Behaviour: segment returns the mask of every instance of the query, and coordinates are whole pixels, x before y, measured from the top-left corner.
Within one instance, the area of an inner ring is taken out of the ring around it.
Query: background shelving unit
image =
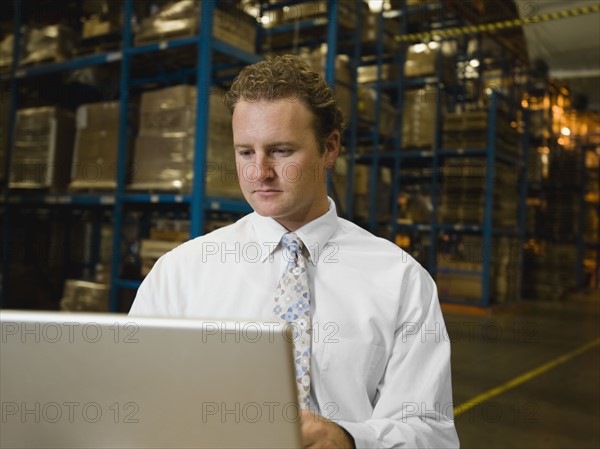
[[[532,239],[540,243],[546,237],[531,228],[532,208],[526,203],[545,202],[550,194],[542,179],[532,180],[539,168],[530,162],[546,147],[549,155],[560,153],[550,107],[544,110],[548,136],[531,136],[529,122],[538,119],[532,95],[522,103],[526,80],[524,51],[510,40],[480,30],[450,36],[445,30],[480,23],[473,10],[456,1],[390,2],[390,8],[372,12],[363,0],[238,2],[225,0],[202,2],[199,32],[178,34],[151,41],[136,41],[135,29],[152,11],[152,4],[127,0],[119,5],[112,41],[95,40],[91,48],[66,59],[24,66],[19,63],[21,43],[15,38],[12,66],[0,74],[0,92],[5,99],[8,135],[3,143],[13,148],[16,111],[25,105],[37,106],[57,102],[72,111],[90,100],[81,86],[64,84],[71,74],[96,68],[110,74],[98,80],[95,101],[118,101],[120,115],[114,189],[109,191],[17,190],[8,188],[12,151],[3,150],[0,211],[2,215],[2,306],[11,306],[11,262],[15,253],[15,235],[30,227],[21,225],[28,220],[51,229],[40,246],[68,246],[85,239],[85,255],[73,257],[65,250],[51,275],[59,281],[78,276],[110,280],[110,311],[125,311],[141,280],[139,250],[154,221],[166,217],[186,223],[186,236],[193,238],[210,230],[213,224],[251,211],[242,199],[208,195],[205,183],[210,116],[209,97],[216,86],[227,86],[241,66],[258,61],[267,53],[295,53],[317,66],[343,103],[349,125],[343,139],[344,151],[329,180],[330,194],[336,200],[340,214],[378,235],[390,239],[411,252],[437,280],[442,301],[485,307],[516,301],[521,274],[530,261]],[[198,87],[194,126],[195,132],[192,187],[186,191],[131,190],[128,183],[133,140],[138,132],[136,103],[144,92],[184,83]],[[256,52],[245,51],[215,36],[213,31],[218,22],[217,10],[240,6],[256,15]],[[14,5],[13,33],[22,28],[32,11],[31,0],[16,0]],[[596,243],[579,232],[573,239],[581,260],[594,251]],[[510,187],[511,220],[506,224],[498,221],[503,198],[497,188]],[[584,186],[577,189],[581,214],[598,204],[586,200]],[[539,98],[554,101],[559,94],[544,84]],[[580,288],[588,274],[582,262],[575,268]],[[71,16],[82,14],[76,1],[66,0]],[[580,140],[581,151],[595,154],[595,144]],[[427,140],[419,137],[420,122],[427,123]],[[515,12],[501,6],[498,21]],[[468,287],[467,295],[452,287],[452,281]],[[472,115],[461,124],[454,112]],[[505,248],[502,262],[497,261],[498,246]],[[448,202],[452,197],[465,199],[454,207]],[[38,79],[49,86],[36,93]],[[579,231],[583,230],[584,216],[578,215]],[[582,174],[595,173],[581,165]],[[514,290],[507,294],[508,277]],[[50,296],[56,300],[57,283]],[[421,71],[411,71],[415,62]]]
[[[139,247],[139,239],[148,232],[148,222],[157,210],[189,220],[189,237],[193,238],[209,230],[207,219],[215,214],[240,215],[251,211],[249,205],[241,199],[206,195],[203,173],[207,170],[207,146],[209,115],[208,97],[214,85],[231,82],[236,70],[246,64],[257,62],[262,58],[259,53],[245,51],[214,37],[212,31],[218,19],[215,13],[218,6],[234,7],[242,2],[202,2],[199,32],[193,35],[165,37],[157,42],[135,45],[133,25],[143,19],[144,5],[126,0],[120,12],[122,19],[118,31],[121,41],[109,50],[59,61],[46,62],[30,67],[20,67],[18,39],[15,39],[15,57],[10,70],[2,75],[2,81],[10,87],[10,123],[7,128],[11,131],[20,101],[19,86],[22,82],[92,67],[113,66],[119,84],[111,93],[116,94],[120,110],[118,155],[115,169],[116,185],[113,191],[75,193],[64,191],[17,191],[8,188],[9,177],[3,180],[2,193],[3,228],[2,305],[10,307],[10,266],[14,250],[8,242],[14,241],[10,232],[18,225],[15,216],[24,208],[33,212],[49,209],[53,216],[84,213],[88,215],[103,214],[109,222],[112,258],[102,261],[98,251],[101,223],[94,224],[91,259],[85,262],[87,277],[110,279],[109,311],[127,311],[131,295],[123,301],[123,290],[136,290],[140,283],[138,260],[126,265],[132,246]],[[128,187],[128,167],[132,139],[136,131],[135,124],[130,122],[131,104],[136,102],[135,96],[145,89],[184,83],[199,86],[195,118],[194,179],[191,192],[131,191]],[[333,85],[335,78],[335,52],[337,40],[338,1],[332,1],[327,8],[325,26],[322,17],[306,20],[300,28],[325,30],[331,51],[327,57],[325,77]],[[55,308],[61,282],[74,272],[80,276],[79,270],[70,270],[68,256],[63,265],[64,274],[56,277],[58,284],[43,307]],[[26,20],[27,0],[17,0],[14,12],[14,31],[19,30]],[[257,21],[257,49],[261,49],[264,34],[287,32],[286,25],[265,32]],[[270,5],[272,10],[288,7],[295,2]],[[66,233],[72,225],[63,216],[60,220]],[[7,174],[11,166],[9,150],[4,161]],[[132,239],[126,236],[128,226],[132,226],[135,234]],[[12,134],[8,139],[8,148],[12,148],[14,140]],[[95,273],[98,269],[105,270],[109,265],[109,273]],[[157,70],[147,70],[151,65],[162,66]]]
[[[379,151],[381,140],[375,134],[371,154],[357,156],[356,162],[369,164],[371,172],[369,190],[369,214],[364,226],[373,232],[391,239],[407,249],[437,278],[441,300],[486,307],[503,300],[494,297],[494,289],[491,283],[494,262],[489,254],[497,239],[512,238],[511,258],[513,279],[518,283],[521,255],[519,249],[523,231],[524,200],[514,206],[514,225],[501,227],[495,222],[494,201],[499,163],[507,164],[514,178],[519,180],[513,184],[514,194],[525,191],[526,165],[522,163],[521,139],[515,140],[510,153],[504,148],[495,148],[504,129],[498,129],[499,115],[504,114],[502,122],[512,122],[514,128],[520,123],[523,131],[523,112],[512,98],[496,89],[489,90],[485,104],[478,107],[486,121],[486,140],[476,145],[445,147],[444,132],[452,110],[465,110],[465,103],[480,101],[486,79],[477,78],[478,84],[468,90],[464,80],[457,76],[460,61],[456,57],[443,55],[442,46],[458,46],[461,38],[431,40],[437,50],[433,73],[415,77],[406,77],[409,45],[402,41],[394,58],[385,58],[381,38],[371,58],[376,67],[377,77],[372,84],[381,97],[383,92],[393,96],[399,112],[395,125],[396,135],[383,143],[389,151]],[[440,200],[449,180],[444,175],[448,161],[457,161],[455,167],[480,160],[483,197],[481,218],[475,221],[443,220],[440,211]],[[407,128],[405,123],[414,113],[406,99],[410,88],[421,88],[424,96],[418,99],[425,103],[428,95],[432,106],[426,117],[432,119],[431,141],[421,144],[403,133]],[[392,167],[392,196],[388,220],[377,208],[377,174],[380,166]],[[437,3],[429,2],[425,11],[437,19],[433,26],[434,33],[464,23],[443,2]],[[416,28],[410,15],[424,16],[423,6],[412,7],[401,1],[398,14],[397,35],[404,36]],[[397,199],[401,195],[421,197],[422,205],[418,219],[402,220]],[[475,281],[477,299],[454,296],[443,280],[454,277],[465,283]],[[445,251],[458,251],[464,239],[472,241],[478,238],[477,255],[452,254],[451,263],[438,268]],[[392,80],[382,78],[382,67],[389,62],[398,64]],[[381,36],[393,14],[380,12],[377,33]],[[508,63],[493,60],[493,64],[502,64],[505,73],[512,69]],[[472,54],[471,59],[481,58],[482,63],[490,58],[483,54]],[[517,289],[512,290],[510,301],[518,300]],[[416,41],[420,47],[427,48],[428,42]]]
[[[529,159],[530,173],[528,181],[528,207],[526,225],[525,253],[526,257],[525,274],[529,280],[528,285],[524,285],[523,294],[525,298],[560,299],[572,291],[586,289],[593,286],[597,277],[598,257],[597,251],[598,233],[598,214],[597,210],[598,186],[597,168],[598,164],[598,146],[594,136],[598,123],[597,114],[576,110],[566,89],[538,76],[523,102],[529,103],[532,126],[530,141],[531,155]]]
[[[112,259],[109,309],[113,311],[126,310],[128,305],[120,303],[120,289],[137,289],[140,281],[122,276],[122,231],[127,211],[151,205],[171,209],[187,209],[190,223],[189,234],[191,238],[203,234],[206,224],[206,213],[211,212],[238,214],[249,212],[251,208],[241,199],[206,196],[203,175],[206,170],[206,147],[209,114],[207,98],[200,96],[208,93],[215,82],[215,72],[259,61],[259,55],[245,51],[213,37],[213,21],[217,4],[213,2],[203,2],[201,30],[195,36],[170,39],[140,46],[133,46],[134,1],[126,0],[122,7],[122,42],[113,50],[56,62],[47,62],[31,67],[19,67],[19,40],[15,39],[13,63],[10,72],[2,75],[2,81],[10,85],[9,98],[10,102],[8,148],[12,148],[14,139],[12,132],[20,98],[18,90],[20,83],[45,77],[95,66],[118,64],[120,118],[128,117],[130,113],[130,91],[152,83],[161,85],[193,81],[192,85],[208,87],[199,91],[200,100],[196,102],[196,135],[194,149],[194,182],[190,193],[132,192],[127,189],[127,163],[131,125],[127,119],[121,119],[119,125],[119,144],[116,168],[116,187],[113,192],[85,193],[30,191],[15,191],[8,188],[8,176],[3,179],[3,251],[2,304],[9,307],[10,278],[9,269],[12,250],[8,243],[11,239],[12,215],[24,208],[42,209],[51,208],[51,214],[55,214],[58,207],[63,210],[87,209],[109,211],[112,223]],[[182,49],[196,57],[192,65],[185,59],[173,69],[150,76],[134,77],[136,58],[151,57],[174,58],[168,51]],[[15,36],[22,25],[25,0],[17,0],[14,4]],[[10,151],[7,151],[4,174],[10,172]],[[97,247],[99,242],[93,242],[92,247]]]
[[[338,93],[338,101],[342,101],[346,107],[345,113],[348,129],[343,139],[346,151],[344,155],[343,174],[338,173],[339,165],[328,176],[328,191],[336,202],[340,214],[348,218],[352,215],[354,199],[354,170],[353,157],[356,148],[358,116],[357,112],[356,67],[353,58],[338,63],[338,57],[342,54],[350,56],[358,51],[361,43],[362,17],[358,12],[363,12],[368,7],[360,0],[346,0],[322,2],[314,2],[303,0],[260,3],[258,20],[265,25],[258,30],[257,49],[259,53],[294,54],[303,58],[316,70],[321,72],[325,79]]]

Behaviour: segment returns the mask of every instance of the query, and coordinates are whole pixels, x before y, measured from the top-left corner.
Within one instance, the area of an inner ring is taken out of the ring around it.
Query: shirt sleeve
[[[382,363],[388,363],[384,375],[378,387],[378,393],[371,418],[364,422],[340,421],[336,422],[353,436],[357,448],[455,448],[460,446],[454,423],[450,362],[450,343],[441,311],[435,284],[426,271],[420,267],[409,276],[410,283],[404,287],[401,300],[404,310],[399,313],[392,351],[388,359]]]

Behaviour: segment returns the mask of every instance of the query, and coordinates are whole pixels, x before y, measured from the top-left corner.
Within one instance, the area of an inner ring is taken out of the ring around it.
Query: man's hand
[[[355,449],[353,438],[343,429],[332,421],[307,411],[301,411],[301,431],[305,449]]]

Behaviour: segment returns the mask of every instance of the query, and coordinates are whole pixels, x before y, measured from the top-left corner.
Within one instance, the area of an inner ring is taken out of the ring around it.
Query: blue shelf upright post
[[[530,115],[530,111],[528,107],[522,107],[523,132],[522,139],[522,160],[520,161],[519,180],[519,200],[518,221],[519,241],[520,245],[519,250],[519,272],[522,278],[524,267],[524,246],[527,235],[527,203],[528,187],[529,165],[530,137],[529,131]]]
[[[578,145],[581,151],[580,170],[581,176],[579,181],[581,184],[577,187],[579,204],[578,219],[576,238],[577,245],[576,270],[576,286],[577,290],[583,289],[584,279],[585,240],[585,210],[586,206],[585,201],[587,173],[586,158],[586,147],[579,142]]]
[[[132,30],[133,0],[124,0],[124,18],[123,43],[121,52],[120,85],[120,98],[119,109],[120,117],[119,124],[116,191],[114,199],[113,214],[114,225],[113,240],[113,252],[111,272],[111,281],[109,303],[109,310],[116,313],[119,309],[119,288],[117,280],[120,276],[121,247],[123,220],[123,200],[125,191],[128,129],[129,80],[130,74],[130,51],[132,43]]]
[[[16,0],[14,3],[14,29],[13,52],[13,58],[10,70],[11,78],[9,92],[9,108],[6,152],[3,170],[5,174],[5,184],[1,186],[5,210],[3,220],[2,245],[2,277],[0,285],[1,289],[0,294],[0,308],[6,307],[8,303],[9,281],[9,271],[11,251],[12,251],[10,226],[10,208],[8,198],[12,149],[14,145],[14,128],[16,121],[16,115],[18,88],[18,80],[15,76],[20,57],[19,46],[20,34],[22,18],[22,0]]]
[[[431,200],[432,208],[430,218],[430,249],[428,257],[428,269],[430,273],[435,273],[437,266],[438,225],[439,187],[440,165],[440,155],[442,144],[442,105],[444,86],[442,81],[443,69],[443,53],[441,47],[437,53],[435,65],[436,69],[435,86],[435,106],[434,129],[434,134],[431,165],[432,169],[431,178]],[[440,9],[440,16],[442,19],[442,24],[445,20],[445,10],[441,4]],[[425,87],[425,95],[427,95],[427,84]]]
[[[362,14],[360,13],[362,4],[362,0],[355,0],[356,16],[356,30],[353,37],[353,55],[351,67],[352,84],[351,109],[351,115],[349,122],[350,137],[348,158],[347,174],[346,199],[345,203],[346,207],[345,215],[348,220],[352,220],[354,215],[354,179],[356,159],[357,138],[358,116],[358,85],[357,72],[361,57]]]
[[[208,132],[209,108],[212,85],[211,80],[212,76],[212,34],[215,5],[215,0],[202,1],[201,7],[200,30],[198,38],[197,49],[198,53],[196,79],[197,92],[196,115],[196,131],[194,151],[194,172],[192,188],[193,192],[190,208],[190,237],[194,238],[202,234],[204,229],[205,191],[206,153],[206,147]]]
[[[403,88],[405,80],[404,69],[407,49],[408,47],[406,43],[402,42],[399,49],[397,58],[398,70],[396,86],[396,108],[397,112],[396,121],[396,133],[394,141],[394,149],[392,181],[392,200],[391,223],[391,240],[395,242],[398,231],[398,223],[397,223],[399,211],[398,206],[398,197],[400,193],[401,169],[401,160],[400,153],[402,149],[404,111],[404,92]],[[406,1],[402,0],[400,7],[403,12],[401,17],[400,32],[401,36],[406,34],[408,27],[408,19],[407,14]]]
[[[490,283],[492,252],[492,233],[495,166],[497,110],[498,106],[499,96],[498,91],[494,90],[488,95],[488,123],[487,146],[486,164],[485,181],[485,204],[483,222],[483,243],[482,254],[483,258],[482,283],[482,291],[481,306],[486,307],[490,305],[490,294],[491,292]]]
[[[328,84],[333,87],[335,86],[336,78],[335,70],[336,66],[337,42],[338,29],[337,28],[338,6],[338,0],[328,0],[327,21],[327,51],[325,71],[325,78]]]
[[[338,0],[328,0],[327,5],[327,51],[325,69],[325,77],[326,81],[331,87],[335,89],[336,79],[336,75],[335,71],[336,67],[337,41],[337,30]],[[334,188],[331,169],[326,173],[328,190]]]
[[[375,88],[376,94],[375,109],[374,126],[372,132],[373,137],[372,150],[372,158],[368,189],[368,230],[374,233],[376,232],[377,223],[376,219],[377,215],[377,185],[379,177],[379,149],[381,138],[379,129],[381,118],[382,92],[382,75],[384,30],[385,22],[384,24],[383,7],[377,16],[376,31],[376,55],[377,71]]]
[[[346,218],[351,221],[354,214],[354,178],[356,163],[356,149],[358,145],[358,66],[360,65],[361,51],[361,35],[363,19],[362,10],[362,0],[355,0],[356,16],[356,31],[352,40],[353,51],[352,62],[352,95],[349,126],[350,128],[350,146],[348,156],[348,182],[346,186]]]

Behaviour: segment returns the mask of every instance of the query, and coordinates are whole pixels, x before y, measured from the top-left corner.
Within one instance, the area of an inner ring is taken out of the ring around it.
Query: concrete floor
[[[444,311],[445,319],[452,345],[452,357],[454,404],[458,406],[485,392],[505,384],[513,379],[575,350],[600,337],[600,291],[596,290],[585,294],[573,295],[565,302],[531,302],[521,311],[483,316]],[[519,385],[481,402],[454,418],[463,448],[600,448],[600,344],[591,348],[551,368]]]

